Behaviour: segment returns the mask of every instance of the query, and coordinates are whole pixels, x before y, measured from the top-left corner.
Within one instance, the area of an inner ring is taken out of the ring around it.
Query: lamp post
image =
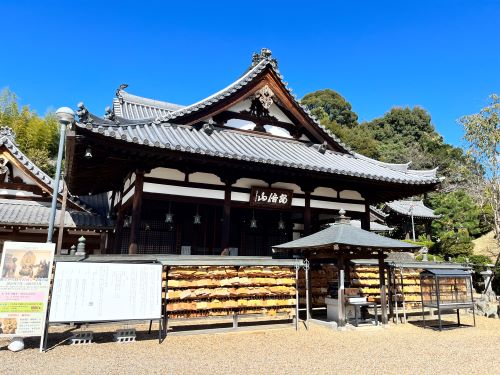
[[[74,122],[74,113],[72,109],[67,107],[61,107],[56,111],[56,115],[59,121],[60,131],[58,154],[56,168],[56,172],[53,183],[53,187],[51,208],[49,220],[49,225],[47,237],[47,242],[51,244],[53,237],[54,223],[56,214],[57,202],[58,195],[59,189],[59,184],[61,176],[61,169],[62,159],[64,151],[64,146],[66,130],[66,127]]]
[[[412,230],[413,242],[416,242],[415,233],[414,218],[413,211],[414,207],[414,203],[413,202],[410,204],[411,222],[412,226]]]

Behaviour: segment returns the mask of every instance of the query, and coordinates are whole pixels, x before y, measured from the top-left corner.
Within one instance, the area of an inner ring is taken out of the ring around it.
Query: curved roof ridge
[[[263,71],[266,66],[273,65],[273,61],[268,58],[264,58],[235,81],[217,92],[201,100],[164,116],[157,119],[163,122],[179,117],[185,114],[195,112],[208,105],[212,104],[211,100],[218,101],[224,97],[232,94],[232,90],[236,91],[238,89],[247,84],[258,74]]]
[[[354,156],[356,157],[376,164],[382,166],[395,170],[402,172],[409,173],[410,170],[408,169],[411,164],[411,161],[406,163],[393,163],[383,162],[363,155],[358,153],[354,152]]]
[[[408,173],[421,176],[428,177],[436,178],[437,176],[437,172],[439,167],[435,167],[434,169],[424,170],[408,170]]]

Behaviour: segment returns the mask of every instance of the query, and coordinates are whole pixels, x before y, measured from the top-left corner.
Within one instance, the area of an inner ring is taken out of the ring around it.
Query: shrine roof
[[[424,201],[402,200],[395,201],[386,203],[386,206],[389,210],[401,215],[408,216],[413,216],[417,218],[430,219],[436,219],[441,217],[441,215],[436,215],[432,209],[425,206],[423,202]]]

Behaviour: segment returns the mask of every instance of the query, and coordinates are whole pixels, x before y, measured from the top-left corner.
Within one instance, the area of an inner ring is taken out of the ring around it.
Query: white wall
[[[174,169],[158,167],[159,168],[152,169],[150,173],[145,174],[145,177],[149,177],[156,178],[173,180],[180,181],[184,181],[185,179],[185,174],[176,169]]]
[[[351,190],[342,190],[344,191],[340,191],[339,196],[340,198],[345,199],[360,200],[364,200],[364,199],[359,192]]]

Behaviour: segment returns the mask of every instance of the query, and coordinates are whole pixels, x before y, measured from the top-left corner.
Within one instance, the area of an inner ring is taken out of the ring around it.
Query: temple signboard
[[[292,190],[272,188],[258,187],[253,186],[251,190],[250,199],[250,206],[256,207],[269,208],[289,208],[292,202],[293,192]]]
[[[2,259],[0,267],[0,336],[20,337],[41,336],[45,322],[47,305],[52,269],[55,248],[55,244],[51,243],[19,242],[5,241],[3,248]]]

